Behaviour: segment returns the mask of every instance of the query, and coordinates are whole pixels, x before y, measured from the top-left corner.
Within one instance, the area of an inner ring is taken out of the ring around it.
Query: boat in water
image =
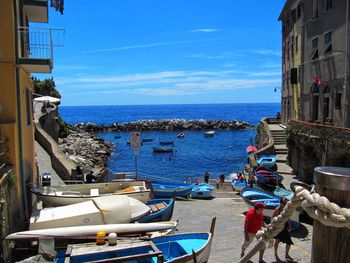
[[[204,137],[213,137],[215,133],[215,131],[208,131],[204,133]]]
[[[153,189],[153,193],[155,197],[160,198],[167,197],[165,198],[180,197],[186,198],[190,196],[192,189],[195,185],[194,183],[171,183],[167,182],[151,181],[151,184]]]
[[[158,153],[173,153],[174,151],[174,149],[173,148],[157,147],[153,147],[153,152]]]
[[[149,213],[143,216],[137,220],[137,222],[144,223],[153,222],[170,221],[173,214],[175,200],[171,198],[166,199],[164,198],[162,199],[152,199],[147,202],[147,206],[150,208]]]
[[[184,138],[185,137],[185,133],[179,133],[178,135],[177,133],[177,138]]]
[[[276,207],[280,206],[281,198],[272,194],[253,188],[251,188],[247,187],[242,189],[240,194],[244,202],[248,208],[249,209],[251,209],[256,203],[260,202],[264,203],[265,207],[264,212],[264,216],[271,217]],[[299,227],[299,220],[300,210],[298,209],[296,210],[295,210],[290,219],[291,220],[292,228],[295,229]]]
[[[191,198],[201,198],[206,199],[213,198],[214,196],[214,186],[211,185],[206,183],[202,183],[200,184],[196,184],[192,189],[191,194]]]
[[[151,189],[147,189],[145,181],[128,180],[119,181],[106,183],[93,183],[85,184],[63,185],[52,186],[32,187],[30,191],[37,196],[37,199],[43,201],[46,205],[57,206],[68,205],[86,201],[96,197],[110,195],[125,195],[132,197],[145,203],[150,199]]]
[[[159,141],[159,144],[162,145],[174,145],[174,141],[170,140],[172,141]]]
[[[155,139],[151,138],[144,138],[143,137],[142,142],[151,142]]]
[[[191,262],[204,263],[208,262],[210,254],[214,231],[215,219],[214,217],[210,232],[200,232],[176,234],[156,237],[149,240],[129,239],[118,240],[110,237],[108,244],[97,245],[96,243],[85,243],[68,245],[67,249],[60,250],[55,258],[55,262],[59,263],[86,262],[122,262],[145,263],[167,262],[176,263],[189,263]]]
[[[30,230],[64,227],[81,226],[91,225],[110,224],[129,223],[145,216],[149,213],[150,207],[138,200],[127,196],[113,195],[108,195],[110,196],[97,197],[87,201],[75,204],[50,208],[46,208],[36,211],[34,211],[30,219]]]

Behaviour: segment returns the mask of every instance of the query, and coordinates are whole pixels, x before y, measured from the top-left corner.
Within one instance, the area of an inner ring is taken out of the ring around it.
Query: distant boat
[[[266,168],[270,169],[275,167],[276,165],[276,159],[275,155],[262,155],[258,157],[256,161],[258,164]]]
[[[160,141],[159,144],[162,145],[174,145],[174,141]]]
[[[192,198],[203,198],[208,199],[213,197],[214,188],[213,186],[206,183],[200,183],[202,184],[197,184],[192,188],[191,195]]]
[[[117,139],[121,138],[121,136],[119,135],[115,135],[114,138]]]
[[[208,131],[204,133],[204,136],[207,137],[213,137],[215,133],[215,131]]]
[[[151,138],[146,138],[142,139],[142,142],[151,142],[155,139]]]
[[[157,147],[153,147],[153,152],[160,153],[170,153],[174,152],[174,149],[173,148]]]
[[[151,183],[153,190],[153,194],[157,197],[165,197],[169,198],[176,197],[189,197],[191,193],[192,189],[195,185],[196,184],[190,183],[171,183],[154,181]]]
[[[177,136],[177,138],[184,138],[185,136],[185,134],[183,133],[179,133]]]
[[[164,199],[152,199],[147,202],[147,205],[150,209],[149,214],[147,214],[138,219],[137,222],[142,223],[156,222],[167,221],[171,220],[173,213],[175,201],[171,198],[166,198],[168,199],[162,198]]]
[[[264,203],[265,207],[264,211],[264,215],[268,217],[271,217],[275,208],[281,205],[280,204],[281,197],[276,196],[272,194],[253,188],[245,187],[247,188],[242,189],[241,193],[240,193],[243,200],[248,208],[249,209],[253,207],[256,203],[260,202]],[[294,229],[298,228],[299,224],[299,220],[300,210],[298,209],[293,212],[293,213],[291,217],[292,228]]]

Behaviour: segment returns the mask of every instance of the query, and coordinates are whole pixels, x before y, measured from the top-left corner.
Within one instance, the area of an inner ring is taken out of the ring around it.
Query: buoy
[[[110,233],[108,236],[108,241],[110,246],[118,245],[117,244],[117,234],[115,233]]]
[[[105,244],[105,240],[106,234],[104,231],[99,231],[98,233],[97,231],[96,238],[96,244],[99,245],[103,245]]]

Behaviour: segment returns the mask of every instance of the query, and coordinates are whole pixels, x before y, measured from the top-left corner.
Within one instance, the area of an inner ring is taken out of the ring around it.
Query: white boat
[[[204,133],[204,136],[207,137],[213,137],[215,133],[215,131],[208,131]]]
[[[129,223],[145,215],[150,211],[150,207],[138,200],[127,196],[110,195],[108,196],[98,197],[87,201],[71,205],[61,206],[62,207],[46,208],[32,213],[29,230],[63,227],[108,224]]]
[[[128,180],[120,181],[105,183],[78,184],[70,185],[48,186],[39,187],[35,187],[31,188],[31,192],[35,194],[39,200],[43,201],[46,205],[57,206],[68,205],[83,202],[91,199],[96,197],[110,195],[125,195],[132,197],[145,203],[150,199],[151,190],[146,187],[145,181]]]
[[[107,234],[112,233],[123,236],[127,235],[140,234],[171,229],[174,229],[176,224],[171,221],[164,221],[166,222],[148,223],[140,223],[118,224],[107,224],[99,225],[81,226],[65,227],[23,231],[10,234],[5,238],[8,240],[38,240],[42,238],[65,239],[82,239],[96,236],[96,233],[101,231]]]

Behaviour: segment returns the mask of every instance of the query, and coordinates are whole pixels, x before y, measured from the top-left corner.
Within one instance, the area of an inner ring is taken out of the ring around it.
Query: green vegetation
[[[61,98],[61,96],[59,92],[56,89],[55,81],[54,81],[53,77],[44,80],[40,80],[35,77],[32,77],[32,78],[34,85],[34,92],[35,94],[39,94],[43,96],[49,96],[59,98]]]

